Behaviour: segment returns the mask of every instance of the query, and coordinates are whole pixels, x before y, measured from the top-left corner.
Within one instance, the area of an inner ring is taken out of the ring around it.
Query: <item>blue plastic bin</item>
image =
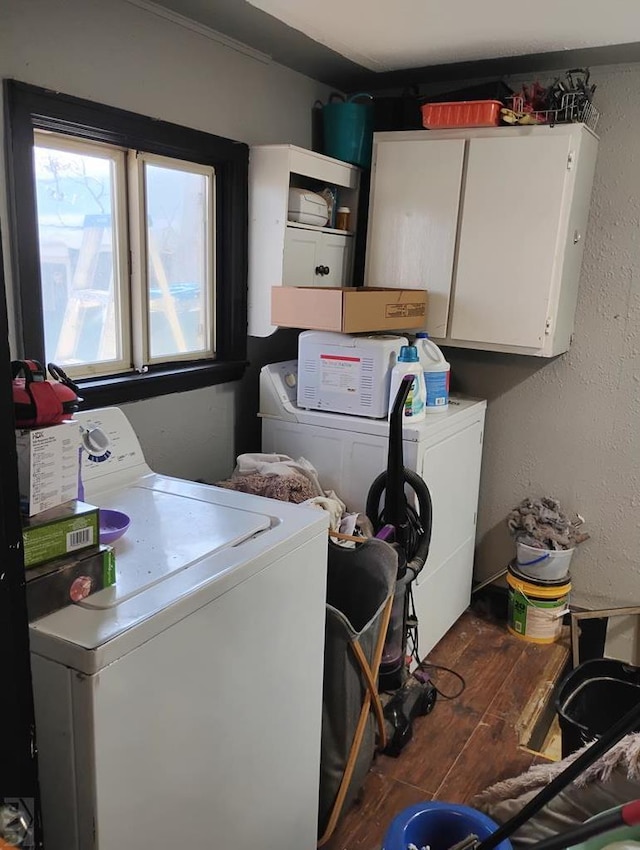
[[[383,850],[406,850],[410,843],[420,849],[428,845],[433,850],[447,850],[473,833],[482,841],[498,829],[497,824],[484,814],[466,806],[433,801],[422,803],[406,808],[395,817],[386,834],[383,844]],[[497,845],[496,850],[512,850],[511,842],[506,840]]]

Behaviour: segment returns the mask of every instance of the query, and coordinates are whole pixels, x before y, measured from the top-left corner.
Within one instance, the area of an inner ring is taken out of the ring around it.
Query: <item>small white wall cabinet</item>
[[[248,334],[255,336],[269,336],[276,328],[270,323],[272,286],[350,286],[352,281],[354,235],[356,230],[360,171],[357,167],[292,145],[268,145],[251,147],[249,169],[249,259],[248,296]],[[335,186],[338,190],[338,204],[350,207],[350,232],[287,221],[289,187],[313,188],[320,185]]]
[[[426,330],[442,345],[551,357],[566,351],[570,346],[597,149],[597,137],[582,124],[548,126],[381,133],[374,135],[365,286],[424,287],[429,292]]]
[[[283,286],[316,286],[341,287],[350,285],[351,260],[353,236],[332,230],[321,229],[311,230],[303,225],[289,223],[286,228],[284,246],[283,269]]]

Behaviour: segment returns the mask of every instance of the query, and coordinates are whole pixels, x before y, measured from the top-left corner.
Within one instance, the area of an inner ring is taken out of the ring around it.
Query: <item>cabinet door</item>
[[[419,469],[430,490],[433,507],[432,539],[427,562],[417,578],[414,590],[414,602],[419,625],[418,630],[420,654],[423,658],[461,615],[469,604],[471,593],[478,495],[482,448],[483,418],[472,422],[462,430],[445,438],[425,451]]]
[[[320,232],[298,228],[287,227],[285,235],[283,266],[283,286],[316,286],[321,279],[315,273],[319,252]]]
[[[440,338],[446,336],[464,156],[465,140],[415,140],[381,141],[375,143],[365,278],[367,286],[424,288],[428,291],[427,330],[432,335]]]
[[[463,201],[450,337],[459,340],[538,348],[543,344],[551,290],[555,268],[564,246],[561,227],[570,143],[569,135],[545,135],[470,139]]]
[[[329,233],[322,233],[320,242],[319,259],[319,264],[330,270],[317,281],[316,285],[339,287],[350,286],[351,248],[353,238],[345,235]]]
[[[352,237],[337,233],[328,233],[318,230],[309,230],[302,228],[287,227],[285,238],[283,268],[283,286],[308,286],[341,287],[350,285],[351,249]]]

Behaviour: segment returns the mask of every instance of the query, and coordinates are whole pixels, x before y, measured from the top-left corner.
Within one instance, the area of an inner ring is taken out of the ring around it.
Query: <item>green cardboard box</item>
[[[99,511],[97,507],[78,501],[72,501],[31,517],[23,519],[23,539],[25,567],[31,568],[63,556],[92,548],[96,550],[99,543]]]
[[[90,595],[114,584],[116,580],[115,553],[111,546],[101,546],[98,551],[90,553],[84,552],[65,557],[26,571],[26,595],[29,623],[70,605],[81,601]]]

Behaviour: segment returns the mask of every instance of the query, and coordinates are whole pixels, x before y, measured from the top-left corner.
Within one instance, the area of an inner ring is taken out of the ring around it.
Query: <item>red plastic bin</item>
[[[426,103],[421,106],[423,126],[428,129],[450,129],[464,127],[474,127],[497,126],[499,122],[502,103],[496,100],[481,100],[477,101],[446,102],[440,103]]]

